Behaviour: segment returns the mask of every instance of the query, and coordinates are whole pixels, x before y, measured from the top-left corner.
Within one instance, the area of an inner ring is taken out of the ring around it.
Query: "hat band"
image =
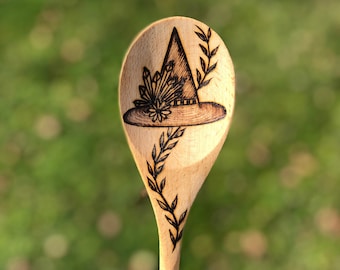
[[[170,103],[171,106],[175,106],[188,105],[196,104],[197,102],[197,98],[192,98],[188,99],[181,99],[175,100]]]

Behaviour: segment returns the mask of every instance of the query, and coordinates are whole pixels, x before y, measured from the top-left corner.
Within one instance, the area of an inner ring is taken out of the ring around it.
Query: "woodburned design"
[[[207,59],[207,63],[202,57],[200,57],[200,61],[201,67],[203,74],[196,68],[196,79],[198,84],[197,89],[197,90],[209,84],[212,78],[208,79],[207,78],[208,74],[209,74],[216,68],[217,64],[217,61],[213,64],[211,64],[211,60],[213,56],[215,56],[218,50],[219,46],[218,46],[213,49],[210,48],[211,29],[209,28],[206,35],[204,32],[199,26],[195,26],[197,27],[199,31],[195,31],[196,35],[205,43],[199,45],[204,55]]]
[[[170,38],[161,69],[153,73],[148,67],[144,66],[142,72],[142,78],[143,84],[138,86],[139,94],[140,98],[134,100],[133,103],[135,107],[128,110],[123,116],[124,122],[133,125],[147,127],[167,127],[190,126],[200,125],[215,122],[225,117],[226,113],[225,107],[217,103],[207,101],[201,102],[199,99],[198,91],[209,84],[213,78],[211,74],[217,67],[217,61],[212,61],[218,52],[219,46],[212,48],[211,43],[212,30],[209,28],[206,33],[201,27],[197,26],[194,32],[199,39],[198,45],[202,54],[199,58],[200,68],[195,68],[195,79],[192,73],[186,54],[176,27],[174,27]]]
[[[175,129],[173,128],[168,128],[166,134],[163,131],[159,140],[159,146],[154,145],[152,152],[152,161],[151,165],[147,160],[147,164],[149,175],[147,178],[150,189],[155,192],[159,195],[159,199],[157,199],[158,205],[166,212],[165,217],[168,222],[172,227],[172,229],[169,229],[169,233],[173,246],[173,251],[176,247],[177,243],[181,240],[183,231],[182,224],[186,217],[187,213],[187,209],[178,216],[177,217],[175,211],[179,201],[178,194],[171,200],[166,198],[163,192],[166,186],[167,180],[165,176],[162,180],[159,180],[159,176],[163,171],[165,164],[166,159],[168,158],[170,154],[172,149],[177,145],[179,138],[183,136],[186,128],[179,127]]]
[[[179,242],[182,238],[184,222],[187,216],[188,208],[180,213],[176,211],[180,201],[178,194],[171,198],[167,197],[164,192],[169,181],[165,176],[160,175],[164,173],[165,163],[171,153],[186,130],[186,126],[200,125],[215,122],[225,117],[226,113],[225,107],[219,104],[212,102],[200,102],[198,95],[198,91],[209,84],[213,78],[210,74],[217,68],[217,63],[212,61],[213,57],[217,54],[219,46],[212,49],[210,44],[212,33],[210,28],[205,32],[201,27],[196,26],[195,34],[199,39],[198,46],[200,47],[202,54],[199,58],[200,62],[200,69],[196,68],[196,78],[193,77],[186,54],[176,28],[174,26],[161,69],[153,74],[148,67],[143,67],[142,74],[143,84],[138,86],[140,98],[133,101],[135,108],[130,109],[124,114],[123,119],[125,123],[142,127],[166,127],[167,131],[162,132],[159,139],[158,145],[154,144],[151,154],[152,162],[146,161],[148,172],[147,178],[148,186],[157,196],[156,200],[160,208],[165,212],[164,216],[169,224],[169,236],[173,245],[173,251],[175,250]]]
[[[134,101],[135,107],[144,107],[148,115],[154,122],[158,121],[161,122],[166,119],[171,112],[171,106],[186,105],[199,103],[197,91],[203,87],[208,85],[212,78],[207,79],[207,76],[217,67],[217,62],[211,64],[212,57],[216,55],[219,45],[211,50],[210,45],[211,31],[210,27],[206,34],[200,26],[196,26],[199,30],[194,32],[204,43],[198,44],[207,60],[200,56],[200,62],[202,71],[196,68],[196,78],[197,86],[193,83],[193,79],[186,55],[176,28],[174,28],[167,50],[162,69],[159,73],[157,70],[152,77],[150,70],[146,67],[143,68],[143,85],[139,85],[140,98]],[[175,72],[174,66],[175,62],[183,71],[178,73],[185,76],[179,77]],[[177,47],[176,54],[172,54],[172,49]],[[183,91],[185,83],[189,86]]]

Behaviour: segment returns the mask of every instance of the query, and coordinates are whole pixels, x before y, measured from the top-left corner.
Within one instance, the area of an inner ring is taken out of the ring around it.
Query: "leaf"
[[[172,127],[169,127],[167,130],[167,136],[168,138],[171,137],[172,131]]]
[[[182,136],[183,136],[185,129],[184,127],[183,129],[179,129],[177,130],[174,138],[178,138]]]
[[[199,85],[201,82],[201,77],[202,77],[200,72],[197,68],[196,70],[197,82]]]
[[[159,144],[160,144],[160,148],[163,149],[164,145],[164,133],[163,131],[160,137]]]
[[[180,241],[183,235],[183,228],[179,233],[177,239],[177,241]]]
[[[148,184],[151,189],[151,190],[156,191],[157,191],[157,188],[155,184],[151,179],[147,177],[148,181]]]
[[[200,58],[200,61],[202,70],[205,72],[206,70],[206,65],[204,60],[201,56]]]
[[[197,25],[194,25],[202,32],[200,33],[204,34],[204,32],[202,28]]]
[[[206,48],[201,44],[199,44],[200,47],[204,54],[208,57],[210,57],[209,53],[208,52],[207,48]]]
[[[216,54],[219,47],[218,45],[217,47],[212,50],[210,54],[212,56],[214,56]]]
[[[133,102],[136,108],[137,107],[141,107],[150,105],[149,101],[141,100],[137,100],[133,101]]]
[[[174,246],[176,245],[176,241],[175,237],[171,231],[169,228],[169,230],[170,238]]]
[[[209,27],[207,35],[208,39],[210,39],[211,35],[211,28]]]
[[[162,192],[166,184],[166,178],[163,178],[161,182],[160,183],[160,191]]]
[[[157,199],[158,205],[159,203],[160,208],[166,211],[170,211],[170,210],[167,204]]]
[[[171,205],[171,209],[174,210],[175,210],[176,207],[178,202],[178,196],[177,194]]]
[[[165,216],[166,218],[170,225],[171,225],[177,229],[178,227],[176,223],[174,222],[176,221],[174,221],[169,217],[166,215]]]
[[[157,175],[162,172],[164,165],[165,164],[162,165],[157,168],[156,169],[156,173]]]
[[[154,173],[152,168],[148,161],[147,160],[148,171],[152,176],[153,174]]]
[[[216,68],[217,64],[217,61],[216,63],[212,65],[207,69],[206,74],[208,74]]]
[[[170,153],[166,154],[164,156],[157,160],[157,162],[162,162],[166,160],[170,154]]]
[[[177,145],[178,141],[175,142],[169,145],[168,146],[166,149],[167,150],[171,150],[172,149]]]
[[[203,34],[195,31],[196,34],[202,41],[207,42],[208,41],[207,37]]]
[[[179,223],[178,221],[179,225],[184,221],[184,220],[187,214],[187,210],[185,210],[181,215],[179,218]]]
[[[154,145],[153,148],[152,153],[152,157],[154,161],[156,157],[156,145]]]
[[[201,83],[200,88],[205,86],[209,84],[211,80],[210,78],[209,80],[207,80]]]

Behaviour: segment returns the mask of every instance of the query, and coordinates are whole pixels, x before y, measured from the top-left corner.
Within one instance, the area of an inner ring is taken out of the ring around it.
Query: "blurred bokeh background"
[[[126,50],[137,33],[153,21],[172,15],[183,15],[193,17],[211,26],[224,40],[233,58],[237,80],[237,100],[234,119],[227,141],[192,209],[184,232],[181,269],[236,270],[340,270],[340,101],[338,93],[340,86],[340,2],[336,0],[274,1],[270,0],[196,0],[68,0],[52,1],[34,0],[12,1],[0,0],[0,270],[55,270],[59,269],[104,270],[114,269],[145,270],[157,269],[158,243],[157,232],[152,210],[125,139],[119,117],[117,96],[120,67]]]

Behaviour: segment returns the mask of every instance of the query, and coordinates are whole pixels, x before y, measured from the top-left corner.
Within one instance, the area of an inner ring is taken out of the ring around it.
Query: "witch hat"
[[[143,70],[143,77],[144,85],[139,86],[140,97],[142,98],[134,101],[135,107],[130,109],[122,116],[125,123],[137,126],[150,127],[167,127],[200,125],[215,122],[225,117],[226,113],[225,107],[217,103],[211,102],[200,102],[197,93],[190,67],[183,47],[176,28],[174,26],[162,66],[161,72],[156,72],[153,77],[146,66]]]

